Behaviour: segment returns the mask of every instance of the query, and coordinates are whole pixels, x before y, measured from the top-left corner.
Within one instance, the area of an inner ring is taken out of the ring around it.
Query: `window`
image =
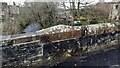
[[[115,8],[118,9],[118,5],[116,5]]]

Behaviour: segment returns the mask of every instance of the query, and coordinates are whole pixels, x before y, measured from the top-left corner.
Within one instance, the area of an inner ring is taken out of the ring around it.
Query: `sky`
[[[23,2],[25,2],[25,1],[30,1],[30,0],[0,0],[0,2],[7,2],[8,4],[12,4],[14,2],[18,4],[22,4]],[[95,2],[96,4],[99,0],[86,0],[87,2]],[[36,1],[42,1],[43,2],[43,1],[50,1],[50,0],[36,0]],[[111,2],[112,0],[105,0],[105,2]],[[56,0],[51,0],[51,1],[56,1]],[[57,0],[57,1],[59,1]],[[63,0],[64,1],[64,0]]]

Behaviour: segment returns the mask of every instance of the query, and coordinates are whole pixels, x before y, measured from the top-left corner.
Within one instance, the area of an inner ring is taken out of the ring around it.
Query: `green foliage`
[[[80,21],[84,21],[84,22],[88,20],[84,17],[82,16],[80,16],[80,17]]]
[[[99,23],[98,20],[94,19],[93,18],[90,22],[90,24],[98,24]]]
[[[20,22],[19,20],[19,25],[20,25],[22,29],[24,29],[28,23],[29,22],[26,22],[22,20]]]
[[[23,29],[26,25],[27,24],[31,22],[35,23],[39,23],[41,28],[46,28],[52,26],[53,23],[57,23],[57,20],[55,19],[60,19],[55,17],[58,17],[56,9],[57,7],[57,3],[49,2],[50,3],[44,2],[40,3],[42,2],[36,2],[34,3],[29,3],[24,5],[25,6],[20,9],[21,11],[21,15],[20,19],[21,17],[20,24]],[[30,4],[31,6],[28,5]]]
[[[82,21],[89,21],[90,23],[88,24],[96,24],[100,22],[105,22],[109,21],[109,13],[104,11],[105,10],[102,10],[98,8],[92,7],[88,7],[90,8],[84,8],[80,10],[80,16],[82,16],[86,18],[87,19]]]

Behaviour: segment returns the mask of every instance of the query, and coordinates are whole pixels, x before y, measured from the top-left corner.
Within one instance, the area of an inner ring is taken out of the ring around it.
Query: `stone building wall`
[[[119,11],[120,13],[120,4],[116,4],[118,3],[114,4],[113,3],[112,15],[112,19],[119,20],[120,15]]]
[[[7,2],[0,2],[0,26],[3,26],[1,27],[0,27],[0,31],[2,35],[9,35],[18,33],[20,28],[19,24],[17,20],[19,13],[19,6],[15,5],[8,5]],[[8,25],[9,25],[9,26],[8,27]]]
[[[112,0],[112,2],[110,2],[112,7],[111,11],[110,16],[113,20],[118,20],[116,21],[120,20],[120,0]]]

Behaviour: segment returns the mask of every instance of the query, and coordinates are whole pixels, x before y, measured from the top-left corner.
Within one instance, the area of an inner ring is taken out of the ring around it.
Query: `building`
[[[112,2],[120,2],[120,0],[112,0]]]
[[[0,2],[0,22],[4,23],[5,22],[16,21],[19,14],[19,6],[15,5],[16,4],[12,5],[9,5],[5,2]]]
[[[104,0],[99,0],[99,2],[96,6],[96,7],[101,9],[109,13],[109,19],[114,20],[118,20],[116,21],[120,20],[120,0],[112,0],[112,2],[104,2]]]
[[[102,0],[99,0],[100,3],[104,3],[106,1]]]
[[[7,3],[3,2],[0,2],[0,22],[2,23],[7,21],[8,13]]]
[[[120,0],[117,2],[118,1],[113,2],[115,1],[111,2],[111,4],[112,8],[110,13],[109,18],[113,20],[120,20]]]
[[[20,14],[19,10],[19,6],[15,5],[8,5],[9,13],[10,22],[11,21],[17,21],[18,15]]]
[[[15,2],[14,5],[9,5],[5,2],[0,2],[0,32],[3,32],[0,34],[4,35],[8,35],[15,34],[15,31],[17,34],[18,31],[16,30],[20,29],[18,27],[18,22],[19,10],[19,6],[15,5]]]
[[[3,2],[0,2],[0,35],[2,35],[3,29],[3,23],[5,23],[6,22],[8,18],[8,13],[7,15],[8,12],[7,3]]]

